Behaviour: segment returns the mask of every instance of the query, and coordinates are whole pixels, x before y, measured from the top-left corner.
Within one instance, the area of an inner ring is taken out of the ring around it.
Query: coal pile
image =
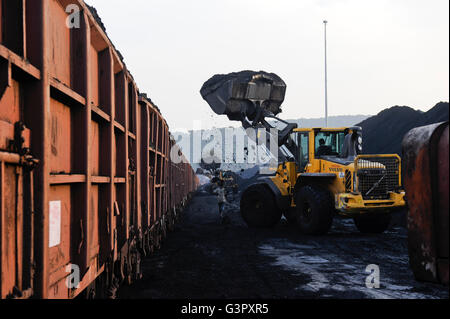
[[[441,102],[427,112],[418,111],[406,106],[397,106],[384,110],[377,115],[366,120],[358,124],[363,130],[363,149],[365,154],[397,154],[401,156],[401,146],[404,135],[414,128],[436,123],[444,122],[449,120],[449,102]]]

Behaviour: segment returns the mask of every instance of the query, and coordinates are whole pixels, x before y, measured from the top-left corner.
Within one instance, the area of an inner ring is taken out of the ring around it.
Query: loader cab
[[[355,157],[362,153],[362,129],[359,127],[353,127],[349,128],[326,128],[296,129],[290,136],[289,148],[294,155],[301,172],[305,170],[308,164],[317,159],[321,159],[347,165],[354,161]]]
[[[314,157],[317,159],[321,159],[345,165],[348,165],[353,162],[356,157],[362,153],[362,128],[358,127],[352,127],[350,128],[343,128],[333,129],[329,128],[323,129],[321,128],[313,129],[314,135],[315,152]]]

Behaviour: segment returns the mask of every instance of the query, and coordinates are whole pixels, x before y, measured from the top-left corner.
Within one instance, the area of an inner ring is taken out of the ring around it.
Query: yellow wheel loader
[[[273,130],[274,126],[265,119],[272,118],[286,124],[284,129],[277,130],[277,140],[280,150],[278,167],[272,176],[262,178],[243,192],[240,205],[242,217],[249,227],[270,227],[276,225],[284,215],[289,222],[296,224],[304,234],[324,234],[329,231],[334,217],[338,215],[354,219],[357,228],[364,233],[382,233],[388,228],[392,212],[405,206],[405,193],[402,189],[401,176],[401,158],[397,155],[362,155],[362,131],[360,127],[338,128],[297,128],[296,124],[288,123],[276,117],[281,111],[280,107],[284,100],[286,85],[277,75],[264,72],[246,71],[227,75],[218,75],[206,82],[201,91],[203,97],[217,114],[225,114],[232,120],[240,120],[245,128]]]

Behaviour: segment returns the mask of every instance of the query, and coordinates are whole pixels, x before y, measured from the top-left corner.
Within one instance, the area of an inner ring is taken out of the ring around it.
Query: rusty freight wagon
[[[0,0],[0,274],[0,298],[74,298],[81,295],[113,297],[118,286],[123,282],[130,282],[140,276],[140,259],[158,247],[198,183],[191,166],[185,162],[173,163],[170,159],[170,151],[174,145],[166,122],[156,106],[144,95],[139,94],[137,86],[98,20],[83,1],[65,0]]]
[[[449,121],[412,129],[403,139],[403,156],[405,160],[403,166],[404,183],[408,196],[408,244],[410,259],[410,265],[416,278],[421,281],[449,284],[449,159]]]

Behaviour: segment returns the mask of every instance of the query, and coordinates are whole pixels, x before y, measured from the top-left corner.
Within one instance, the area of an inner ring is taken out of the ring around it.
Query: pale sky
[[[376,114],[385,108],[396,105],[406,105],[426,111],[439,102],[449,100],[449,0],[236,0],[85,0],[96,7],[106,27],[109,37],[121,53],[141,92],[146,92],[160,108],[172,131],[193,128],[194,120],[201,120],[204,128],[227,126],[231,124],[226,117],[215,115],[198,93],[204,82],[214,75],[250,69],[277,73],[288,85],[282,116],[286,119],[323,117],[324,113],[324,36],[323,20],[328,20],[329,115]]]

